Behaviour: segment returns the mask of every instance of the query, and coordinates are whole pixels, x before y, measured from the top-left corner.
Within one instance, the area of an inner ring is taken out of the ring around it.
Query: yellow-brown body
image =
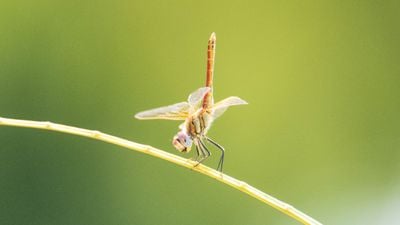
[[[200,108],[199,110],[187,118],[184,125],[186,129],[187,134],[191,136],[193,140],[194,139],[205,135],[210,127],[212,122],[211,110],[207,109],[207,110]]]

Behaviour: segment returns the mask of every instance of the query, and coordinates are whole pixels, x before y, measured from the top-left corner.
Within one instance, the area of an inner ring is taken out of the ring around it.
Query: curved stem
[[[0,117],[0,125],[7,126],[22,127],[55,131],[77,135],[99,140],[140,152],[171,162],[198,172],[213,178],[253,197],[267,204],[289,216],[304,224],[317,225],[321,225],[321,223],[290,205],[275,198],[267,194],[244,182],[227,175],[219,172],[211,168],[201,164],[197,165],[197,162],[158,149],[151,146],[137,143],[121,138],[93,130],[89,130],[50,122],[44,122],[25,120],[12,119]]]

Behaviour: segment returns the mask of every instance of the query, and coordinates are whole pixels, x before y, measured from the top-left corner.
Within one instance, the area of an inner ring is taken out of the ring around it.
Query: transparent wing
[[[213,107],[213,115],[212,113],[213,119],[215,119],[221,116],[230,106],[239,105],[243,105],[248,104],[248,103],[240,98],[235,96],[231,96],[216,103]]]
[[[188,103],[192,106],[196,106],[204,97],[207,93],[211,91],[211,88],[209,87],[203,87],[198,89],[189,95],[188,99]]]
[[[192,107],[186,102],[180,102],[182,103],[177,103],[172,105],[161,107],[145,111],[137,113],[135,116],[135,118],[143,120],[157,119],[174,120],[185,120],[188,116],[190,107]]]

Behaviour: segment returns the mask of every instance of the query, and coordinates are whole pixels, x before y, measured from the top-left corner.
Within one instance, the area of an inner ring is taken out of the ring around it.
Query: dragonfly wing
[[[184,120],[188,117],[189,111],[191,107],[187,102],[180,102],[182,103],[177,103],[172,105],[166,106],[140,112],[135,115],[135,118],[143,120],[157,119],[174,120]]]
[[[221,116],[230,106],[239,105],[243,105],[248,104],[248,103],[240,98],[235,96],[231,96],[216,103],[213,107],[213,119],[215,119]]]
[[[211,91],[211,88],[209,87],[203,87],[198,89],[189,95],[188,99],[188,103],[192,106],[196,106],[204,97],[207,93]]]

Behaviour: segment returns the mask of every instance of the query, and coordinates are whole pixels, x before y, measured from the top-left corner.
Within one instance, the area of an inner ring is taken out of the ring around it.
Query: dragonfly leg
[[[199,165],[201,163],[211,155],[210,151],[208,149],[202,140],[199,139],[198,143],[200,144],[198,146],[201,152],[202,152],[202,156],[198,161]]]
[[[200,159],[201,154],[198,146],[196,145],[198,144],[195,144],[196,154],[196,156],[191,158],[190,159],[194,161],[198,161],[199,157]]]
[[[207,152],[204,148],[202,144],[201,145],[199,140],[195,140],[195,145],[197,157],[193,158],[192,160],[196,161],[198,163],[194,166],[198,166],[206,157],[207,159]]]
[[[221,151],[221,155],[218,165],[217,170],[221,172],[222,172],[224,161],[224,157],[225,151],[224,147],[223,147],[219,144],[210,138],[208,137],[206,137],[207,141],[208,141],[216,147]]]
[[[203,141],[204,140],[200,140],[199,142],[206,154],[205,153],[205,158],[209,157],[210,155],[211,157],[211,153],[208,149]]]

